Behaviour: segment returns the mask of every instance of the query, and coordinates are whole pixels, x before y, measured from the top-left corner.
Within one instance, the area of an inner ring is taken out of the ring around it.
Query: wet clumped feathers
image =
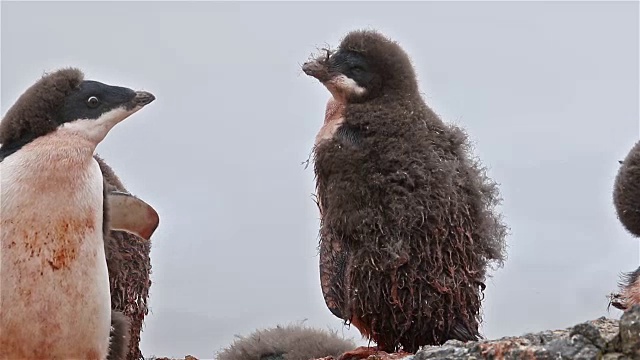
[[[480,309],[487,269],[502,266],[506,256],[506,237],[509,231],[497,209],[501,201],[497,184],[488,177],[480,160],[472,156],[473,150],[463,129],[443,123],[420,97],[415,73],[409,58],[399,45],[374,31],[353,31],[344,38],[338,50],[364,55],[373,73],[368,79],[366,96],[349,100],[344,110],[344,122],[333,140],[320,143],[314,149],[316,183],[321,212],[320,248],[322,268],[334,267],[333,298],[326,301],[337,303],[334,314],[357,326],[364,335],[374,340],[383,351],[394,351],[398,349],[414,352],[421,346],[441,344],[450,339],[465,341],[479,339]],[[317,62],[326,64],[330,58],[318,57]],[[340,254],[331,254],[338,247]]]
[[[143,360],[144,358],[139,346],[145,316],[148,314],[148,305],[149,291],[151,284],[151,265],[150,256],[151,242],[124,231],[110,231],[105,238],[105,250],[109,275],[112,309],[123,312],[130,320],[130,338],[126,360]],[[115,190],[128,192],[121,181],[103,159],[96,155],[95,158],[98,162],[106,182],[108,191]]]
[[[240,337],[231,345],[217,355],[217,360],[306,360],[326,357],[330,356],[335,357],[353,347],[354,342],[340,338],[335,333],[306,327],[299,325],[291,325],[289,326],[278,326],[270,329],[258,330],[246,337]]]

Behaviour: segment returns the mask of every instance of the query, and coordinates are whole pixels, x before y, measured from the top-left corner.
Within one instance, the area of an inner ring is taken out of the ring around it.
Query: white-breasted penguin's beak
[[[118,122],[123,120],[128,117],[140,110],[152,102],[156,99],[152,93],[144,91],[135,91],[134,97],[128,102],[124,104],[121,108],[123,110],[122,114],[122,118],[118,120]]]
[[[136,95],[130,103],[129,109],[133,109],[135,108],[139,109],[149,104],[155,100],[155,96],[152,93],[144,91],[136,91]]]
[[[119,107],[102,115],[101,117],[97,119],[96,123],[99,124],[103,122],[108,124],[111,127],[127,118],[143,108],[155,100],[155,97],[152,93],[144,91],[135,91],[133,98]]]

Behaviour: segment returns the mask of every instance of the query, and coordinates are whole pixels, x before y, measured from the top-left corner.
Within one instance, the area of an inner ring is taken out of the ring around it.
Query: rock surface
[[[383,354],[371,356],[366,360],[445,360],[471,360],[478,359],[515,360],[519,359],[540,360],[640,360],[640,305],[636,305],[624,313],[620,320],[608,319],[604,317],[578,324],[569,328],[557,330],[550,330],[513,337],[506,337],[495,340],[486,340],[464,343],[453,340],[447,342],[441,346],[425,346],[414,355]],[[191,356],[187,356],[184,360],[198,360]],[[176,360],[178,359],[158,358],[156,360]],[[332,356],[321,360],[335,360]]]

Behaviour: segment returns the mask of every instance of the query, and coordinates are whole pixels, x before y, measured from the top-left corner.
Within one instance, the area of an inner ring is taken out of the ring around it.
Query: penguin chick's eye
[[[364,68],[360,66],[356,65],[351,68],[351,71],[355,74],[362,74],[364,72]]]
[[[92,108],[96,108],[100,103],[100,101],[96,96],[92,96],[88,98],[87,103],[88,107]]]

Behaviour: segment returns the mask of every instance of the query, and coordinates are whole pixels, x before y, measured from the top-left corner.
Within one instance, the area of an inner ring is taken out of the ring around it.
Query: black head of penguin
[[[66,124],[73,124],[94,142],[99,143],[112,127],[154,100],[154,94],[142,91],[135,91],[128,88],[108,85],[100,82],[85,79],[81,70],[71,68],[59,70],[43,77],[23,93],[8,111],[0,123],[0,161],[36,138],[47,134]]]
[[[351,32],[344,37],[337,51],[333,52],[327,50],[325,54],[305,63],[302,70],[308,75],[316,78],[327,87],[335,99],[354,103],[363,102],[383,96],[394,97],[418,94],[418,86],[415,73],[409,57],[399,44],[372,30],[360,30]]]
[[[95,120],[118,109],[123,109],[125,113],[131,111],[135,108],[144,106],[156,99],[153,95],[147,92],[137,91],[123,87],[106,85],[100,82],[87,80],[80,83],[79,86],[66,97],[62,108],[55,119],[58,125],[82,119]]]

